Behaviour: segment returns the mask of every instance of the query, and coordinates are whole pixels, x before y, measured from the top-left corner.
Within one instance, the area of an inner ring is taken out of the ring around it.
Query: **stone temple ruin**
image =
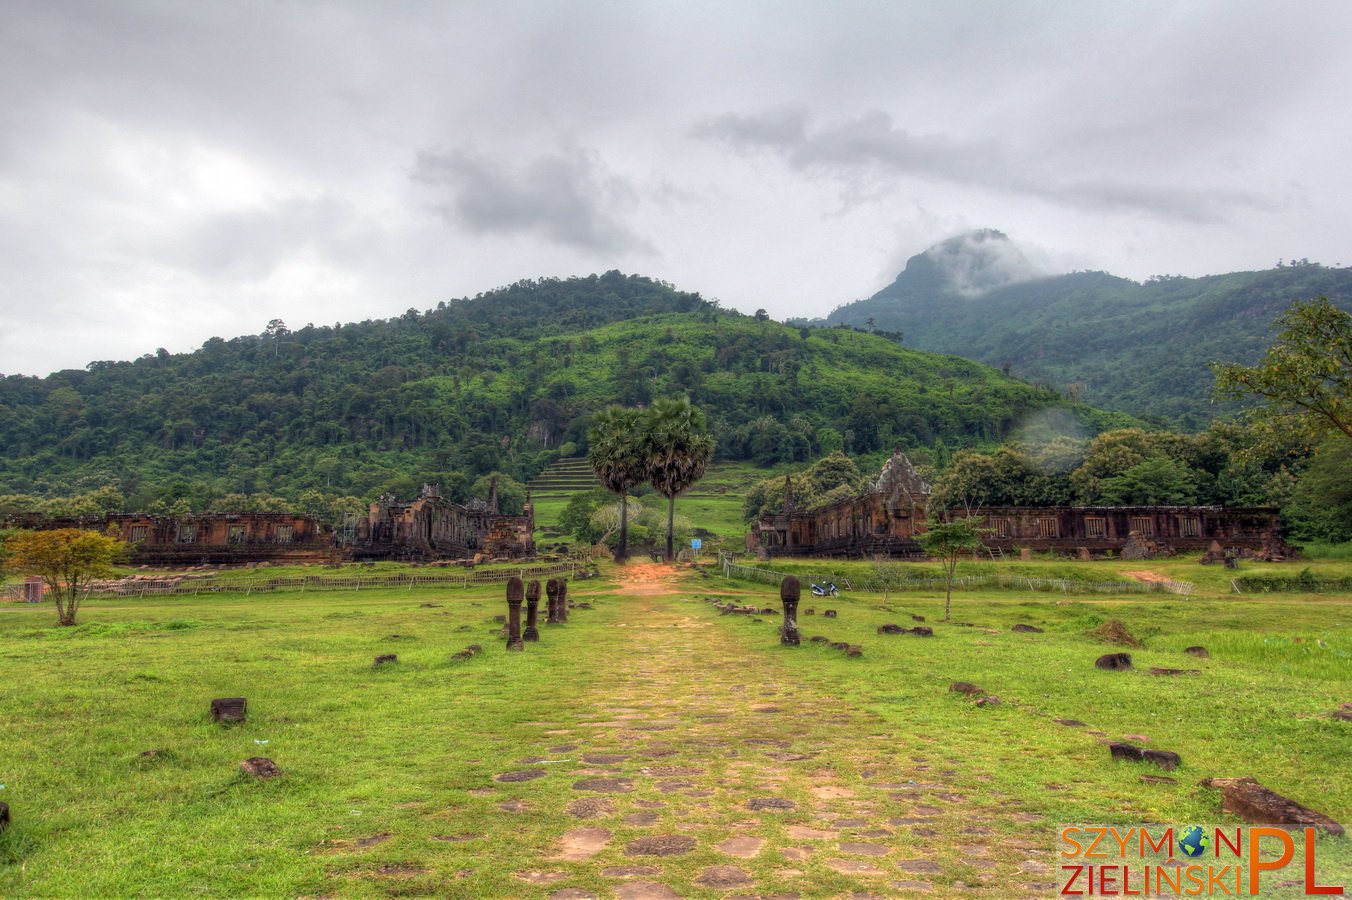
[[[494,479],[487,500],[472,500],[464,506],[442,497],[438,484],[424,484],[419,497],[403,503],[387,493],[371,504],[367,519],[359,524],[352,552],[353,559],[405,559],[422,561],[436,559],[466,559],[481,555],[487,558],[510,558],[533,557],[535,552],[533,540],[534,522],[533,505],[528,498],[522,515],[504,515],[499,510],[496,483]]]
[[[970,511],[985,526],[984,545],[993,554],[1027,551],[1053,551],[1086,558],[1116,556],[1127,559],[1143,559],[1180,552],[1206,551],[1210,558],[1222,548],[1231,554],[1280,560],[1291,553],[1281,539],[1278,511],[1271,507],[1175,506],[1159,507],[1066,507],[979,507]],[[924,556],[916,537],[924,532],[929,512],[930,486],[921,479],[905,454],[898,450],[885,463],[878,479],[862,494],[810,511],[797,509],[790,480],[786,477],[783,512],[762,518],[747,538],[747,548],[763,555],[918,558]],[[950,516],[965,516],[967,511],[954,511]]]
[[[387,494],[372,502],[366,519],[358,521],[350,538],[320,524],[313,516],[290,513],[211,513],[189,516],[168,516],[141,514],[51,518],[34,515],[6,517],[6,526],[41,529],[78,528],[112,532],[131,546],[131,564],[161,566],[223,565],[257,563],[313,563],[388,560],[416,561],[531,558],[535,555],[533,506],[528,498],[522,515],[505,515],[499,511],[496,485],[493,481],[488,499],[459,504],[441,497],[439,484],[425,484],[418,498],[404,503]]]

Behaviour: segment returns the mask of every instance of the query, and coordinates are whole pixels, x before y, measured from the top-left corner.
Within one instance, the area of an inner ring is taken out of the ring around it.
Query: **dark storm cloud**
[[[824,172],[853,183],[861,178],[902,176],[1027,195],[1052,203],[1095,212],[1136,211],[1200,222],[1219,219],[1236,206],[1264,206],[1259,196],[1246,192],[1091,179],[1071,179],[1046,171],[1036,160],[1042,153],[1012,152],[995,140],[963,140],[937,134],[917,134],[897,125],[888,113],[876,110],[816,126],[806,108],[787,108],[752,114],[727,113],[702,120],[691,131],[697,137],[719,141],[741,152],[766,151],[780,156],[793,169],[811,173]]]
[[[479,233],[535,235],[564,246],[603,253],[651,249],[650,245],[627,225],[622,215],[637,204],[637,193],[628,181],[610,174],[595,154],[578,149],[536,158],[514,167],[463,151],[419,153],[412,178],[433,191],[432,207],[448,221]]]

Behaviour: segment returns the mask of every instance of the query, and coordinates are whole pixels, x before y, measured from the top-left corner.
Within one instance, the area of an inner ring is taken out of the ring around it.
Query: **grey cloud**
[[[369,229],[356,224],[356,213],[350,203],[332,194],[315,197],[287,197],[263,205],[213,214],[188,227],[182,235],[171,240],[165,254],[168,261],[204,279],[240,282],[264,281],[279,267],[301,254],[312,254],[333,262],[349,262],[374,240]]]
[[[419,153],[412,178],[434,191],[433,208],[449,222],[457,223],[481,234],[533,234],[563,246],[605,253],[637,250],[651,252],[651,245],[629,227],[622,216],[637,205],[637,193],[629,181],[611,174],[595,154],[578,149],[562,153],[538,157],[515,169],[465,151]]]
[[[694,136],[719,141],[741,151],[766,151],[779,155],[793,170],[829,173],[853,184],[860,178],[901,175],[1030,196],[1057,205],[1098,212],[1143,212],[1200,222],[1217,221],[1236,206],[1263,207],[1258,195],[1240,191],[1088,180],[1069,181],[1041,169],[1035,153],[1014,153],[994,141],[957,139],[935,134],[914,134],[896,124],[888,113],[876,110],[815,127],[809,114],[803,108],[786,108],[751,115],[725,114],[700,121],[693,129]]]

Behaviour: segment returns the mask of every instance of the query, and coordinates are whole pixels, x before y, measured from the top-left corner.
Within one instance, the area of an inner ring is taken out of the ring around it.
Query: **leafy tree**
[[[1112,505],[1136,506],[1159,505],[1188,505],[1196,502],[1197,484],[1193,471],[1182,461],[1161,456],[1152,456],[1101,482],[1100,495],[1102,502]]]
[[[1329,437],[1292,487],[1289,505],[1282,512],[1293,532],[1301,538],[1333,542],[1352,541],[1352,471],[1352,442]]]
[[[601,541],[604,536],[604,529],[593,522],[593,516],[597,510],[609,501],[609,493],[603,490],[598,489],[574,494],[569,500],[559,517],[559,525],[566,534],[570,534],[580,543],[591,546]]]
[[[679,399],[659,399],[642,416],[643,433],[642,448],[653,487],[668,500],[668,506],[665,559],[669,562],[674,559],[674,532],[675,498],[703,478],[713,454],[714,440],[708,432],[705,414],[684,397]]]
[[[93,580],[113,575],[113,564],[125,558],[127,549],[125,543],[111,536],[80,529],[57,529],[45,531],[21,531],[6,542],[6,549],[16,570],[41,577],[54,598],[58,614],[58,625],[74,626],[79,607]]]
[[[630,490],[650,477],[649,463],[640,431],[641,410],[613,405],[597,413],[588,432],[589,449],[588,460],[595,474],[604,487],[619,496],[621,503],[621,516],[619,545],[615,555],[616,562],[624,562],[628,557],[628,504],[624,502]]]
[[[943,564],[946,577],[945,622],[950,619],[951,607],[951,591],[958,559],[964,554],[977,552],[982,546],[982,530],[979,518],[967,517],[945,522],[933,519],[928,520],[926,532],[918,536],[917,540],[928,555],[939,558]]]
[[[1308,301],[1297,301],[1276,319],[1282,330],[1257,366],[1214,363],[1217,395],[1224,398],[1237,398],[1252,394],[1264,398],[1268,404],[1258,415],[1281,429],[1315,437],[1334,429],[1352,439],[1352,314],[1336,307],[1324,295]]]
[[[496,484],[499,508],[502,513],[508,515],[519,515],[523,513],[527,490],[525,485],[508,475],[500,472],[494,472],[482,476],[475,481],[470,489],[471,497],[487,500],[491,491],[494,477]]]

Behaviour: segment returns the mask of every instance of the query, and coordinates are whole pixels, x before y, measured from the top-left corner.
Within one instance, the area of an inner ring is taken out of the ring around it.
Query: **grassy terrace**
[[[485,897],[614,896],[641,881],[693,899],[738,894],[1042,897],[1056,893],[1053,842],[1057,823],[1231,822],[1200,778],[1248,775],[1343,822],[1352,821],[1351,726],[1328,715],[1352,696],[1352,599],[1327,595],[1233,595],[1224,571],[1181,562],[1140,564],[1000,563],[1056,576],[1147,569],[1198,585],[1193,595],[1071,596],[1013,592],[955,594],[953,624],[943,624],[939,591],[803,600],[803,647],[780,648],[774,617],[720,616],[707,596],[777,608],[774,589],[692,571],[633,566],[573,584],[573,600],[593,603],[520,654],[507,654],[492,617],[505,612],[501,586],[314,594],[291,593],[89,601],[76,628],[56,629],[51,608],[0,605],[0,798],[11,805],[14,823],[0,838],[0,896],[409,896]],[[1101,740],[1132,735],[1183,756],[1174,783],[1143,783],[1151,767],[1110,761]],[[1112,617],[1144,641],[1133,672],[1100,672],[1092,660],[1112,649],[1084,633]],[[221,728],[207,716],[211,697],[248,696],[249,722]],[[1321,846],[1322,880],[1352,884],[1347,840]],[[648,836],[687,839],[689,851],[664,857],[627,852]],[[276,760],[283,777],[259,782],[239,774],[239,761],[259,754]],[[947,689],[952,680],[972,681],[1004,702],[984,709]],[[923,615],[935,637],[877,635],[883,622],[908,625]],[[864,646],[857,659],[805,640],[815,634]],[[1199,676],[1149,677],[1148,666],[1202,669]],[[1352,560],[1310,562],[1320,572],[1348,574]],[[485,650],[466,661],[449,657],[472,642]],[[372,668],[374,655],[397,652],[398,664]],[[1195,643],[1211,650],[1209,661],[1180,653]],[[1046,629],[1041,635],[1010,632],[1020,622]],[[539,777],[497,780],[523,770]]]

